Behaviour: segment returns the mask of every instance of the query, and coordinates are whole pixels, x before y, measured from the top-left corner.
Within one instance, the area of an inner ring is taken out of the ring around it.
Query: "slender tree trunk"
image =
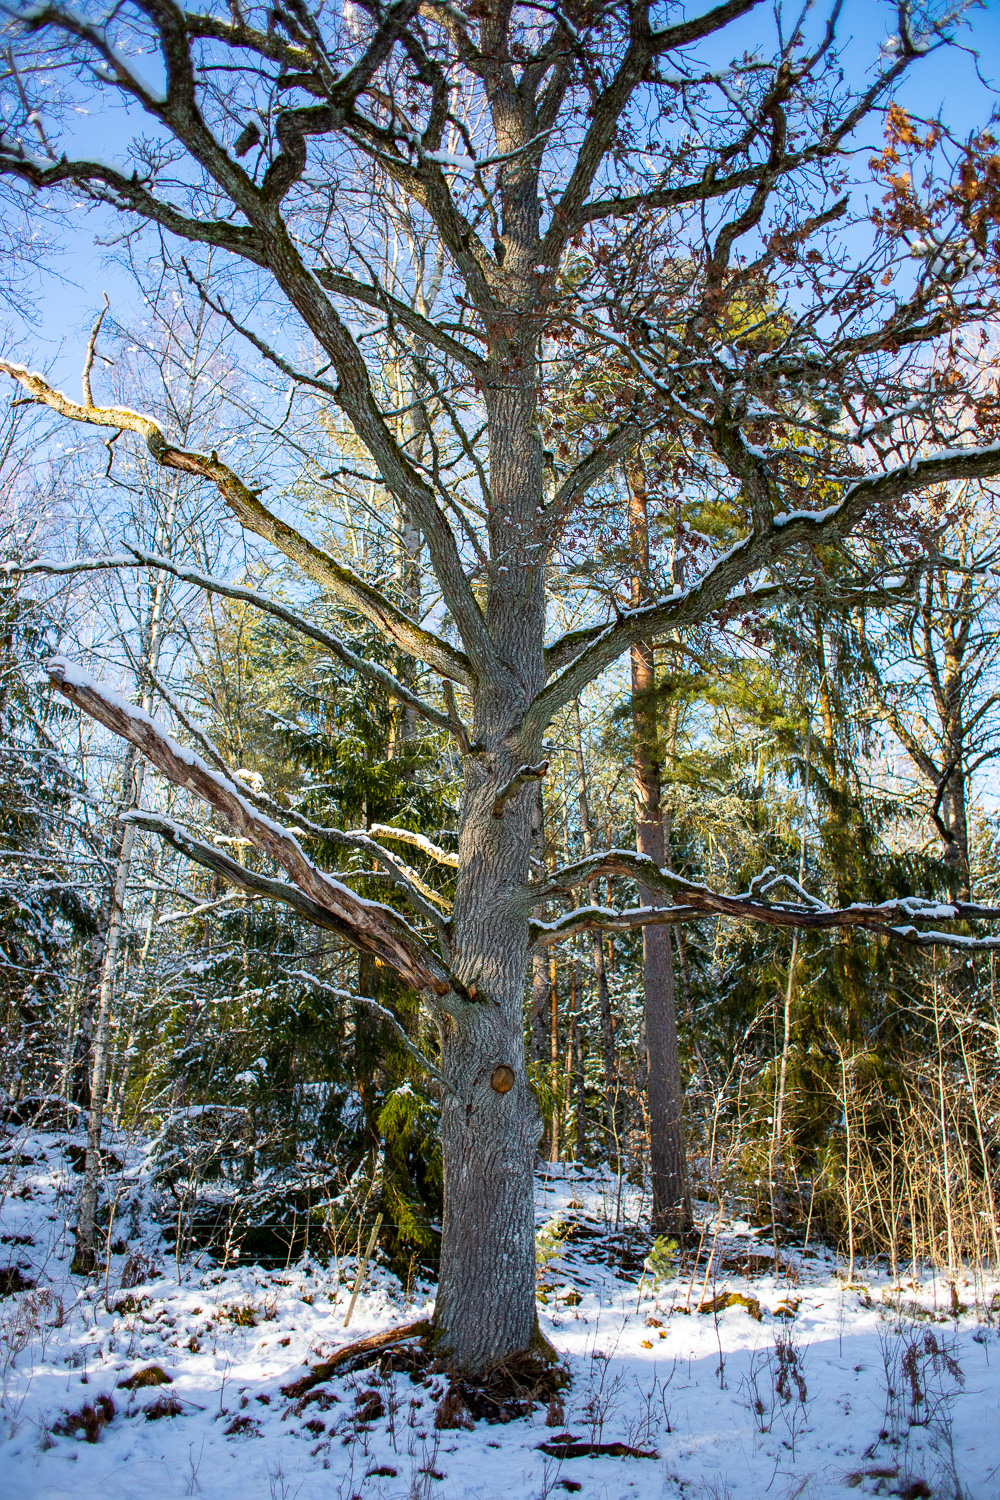
[[[544,1066],[548,1044],[550,985],[548,971],[548,955],[546,949],[536,949],[532,956],[532,992],[531,1045],[532,1059],[536,1066]]]
[[[586,1157],[586,1090],[583,1024],[582,1012],[583,1006],[583,965],[577,958],[574,962],[574,978],[576,994],[573,1055],[574,1059],[575,1144],[575,1160],[580,1164]]]
[[[559,1161],[560,1130],[559,1091],[558,1087],[559,1039],[558,969],[555,953],[551,952],[549,959],[549,1036],[550,1054],[549,1058],[550,1090],[552,1101],[551,1117],[549,1127],[549,1161],[555,1163]]]
[[[106,1097],[108,1051],[115,978],[124,920],[124,904],[135,834],[134,824],[128,822],[121,828],[118,850],[93,1037],[87,1141],[83,1179],[79,1201],[73,1269],[79,1273],[89,1273],[96,1267],[96,1212],[101,1160],[101,1148]],[[122,810],[137,806],[141,794],[145,763],[137,749],[131,746],[124,764]]]
[[[775,1185],[778,1212],[784,1211],[784,1116],[791,1037],[792,1005],[796,980],[800,933],[794,929],[784,1003],[782,1043],[772,1139],[772,1179]],[[807,732],[802,818],[801,823],[798,879],[801,887],[804,882],[809,790],[812,746],[811,726]]]
[[[103,962],[112,910],[113,883],[106,889],[84,974],[81,981],[76,1001],[72,1042],[68,1070],[68,1097],[83,1110],[89,1110],[91,1101],[91,1084],[95,1017],[98,1006]]]
[[[102,1131],[107,1099],[108,1049],[115,978],[124,920],[124,904],[135,834],[134,824],[125,823],[118,842],[93,1038],[87,1145],[75,1236],[74,1268],[83,1271],[92,1271],[96,1262],[95,1220],[100,1172]],[[145,626],[144,664],[148,675],[142,694],[142,707],[147,713],[153,704],[153,679],[159,663],[168,577],[160,571]],[[126,758],[119,815],[137,807],[141,798],[145,764],[138,750],[131,747]],[[164,523],[164,551],[170,544],[180,496],[180,482],[174,481]]]
[[[530,1046],[532,1063],[538,1071],[545,1066],[548,1047],[549,982],[548,977],[549,952],[547,948],[536,946],[531,955],[532,991],[530,1029]],[[536,790],[532,826],[534,873],[537,878],[544,871],[544,806],[542,789],[540,782]],[[545,904],[537,907],[534,915],[538,918],[545,918]]]
[[[614,1034],[602,935],[598,930],[592,934],[592,959],[598,998],[601,1032],[604,1084],[608,1130],[617,1137],[615,1113],[617,1105],[617,1085]],[[579,701],[575,699],[572,706],[571,723],[577,768],[579,805],[585,857],[590,857],[594,852],[594,829],[590,816],[587,771],[583,748]]]
[[[108,1108],[115,1126],[119,1127],[132,1071],[132,1059],[136,1029],[142,1007],[142,991],[137,983],[135,999],[124,1036],[121,1040],[118,1059],[112,1058],[111,1078],[108,1085]],[[161,896],[157,890],[151,897],[146,919],[146,931],[136,967],[140,975],[144,972],[148,960],[160,907]],[[165,852],[162,843],[156,853],[153,875],[154,882],[160,877]]]
[[[690,1226],[691,1214],[688,1190],[671,939],[669,927],[648,925],[643,928],[644,1029],[646,1050],[653,1230],[657,1233],[685,1233]],[[664,850],[653,650],[649,642],[638,642],[631,649],[634,746],[634,784],[637,818],[637,851],[664,865]],[[638,467],[629,473],[629,510],[633,608],[639,606],[648,594],[649,556],[647,504],[644,475]],[[643,905],[655,906],[664,904],[654,892],[640,886],[638,895]]]

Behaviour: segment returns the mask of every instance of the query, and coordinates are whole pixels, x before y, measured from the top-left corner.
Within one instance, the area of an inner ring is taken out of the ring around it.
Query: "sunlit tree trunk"
[[[643,1010],[645,1038],[653,1228],[656,1233],[685,1233],[691,1218],[688,1190],[671,937],[669,926],[646,925],[643,929]],[[650,857],[659,866],[664,865],[664,850],[654,656],[651,644],[641,640],[630,648],[634,745],[633,758],[637,853]],[[644,474],[637,465],[629,470],[629,531],[632,574],[632,603],[635,608],[648,597],[649,547],[647,500]],[[639,885],[640,903],[651,906],[664,904],[656,892]]]
[[[616,1137],[617,1076],[613,1022],[602,935],[597,929],[591,936],[591,954],[599,1007],[606,1114],[608,1130]],[[571,723],[577,768],[579,808],[585,856],[589,858],[594,854],[594,830],[590,814],[587,769],[583,746],[579,700],[574,700],[571,713]]]

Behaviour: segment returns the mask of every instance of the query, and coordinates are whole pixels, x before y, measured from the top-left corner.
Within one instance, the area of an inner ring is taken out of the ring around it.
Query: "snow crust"
[[[0,1491],[6,1500],[162,1500],[197,1494],[217,1500],[496,1500],[538,1500],[577,1490],[595,1499],[781,1500],[890,1494],[900,1475],[929,1487],[910,1493],[955,1494],[947,1475],[956,1473],[966,1500],[994,1500],[999,1389],[994,1284],[926,1275],[902,1285],[859,1265],[852,1281],[828,1253],[783,1251],[776,1271],[770,1243],[744,1221],[715,1222],[704,1204],[703,1265],[653,1284],[643,1272],[645,1203],[607,1169],[546,1168],[536,1183],[536,1217],[555,1253],[539,1274],[540,1322],[573,1375],[557,1428],[545,1426],[546,1408],[506,1426],[437,1431],[433,1417],[447,1381],[367,1369],[323,1382],[307,1403],[281,1391],[349,1341],[428,1314],[434,1288],[419,1282],[407,1293],[384,1267],[370,1270],[348,1331],[342,1325],[357,1266],[353,1254],[330,1266],[304,1261],[270,1271],[238,1263],[215,1267],[202,1256],[175,1263],[148,1212],[148,1146],[110,1130],[106,1145],[121,1158],[119,1224],[153,1270],[137,1286],[121,1287],[126,1253],[112,1252],[107,1279],[94,1286],[70,1274],[72,1212],[78,1183],[66,1151],[82,1134],[9,1128],[0,1141],[7,1191],[0,1210],[0,1268],[14,1267],[39,1286],[0,1299]],[[886,1388],[906,1348],[926,1349],[929,1336],[957,1361],[963,1379],[928,1376],[941,1401],[933,1421],[901,1423]],[[538,1447],[563,1431],[587,1441],[624,1442],[659,1456],[551,1458]],[[67,1416],[105,1395],[116,1412],[95,1443],[56,1432]],[[803,1384],[786,1403],[774,1388],[775,1347],[782,1338],[792,1344]],[[171,1383],[128,1391],[121,1382],[155,1363]],[[384,1415],[359,1423],[358,1399],[375,1390]],[[747,1305],[717,1306],[724,1292],[742,1293]],[[175,1413],[154,1418],[150,1409],[166,1399]],[[38,1327],[21,1343],[13,1335],[35,1318]]]

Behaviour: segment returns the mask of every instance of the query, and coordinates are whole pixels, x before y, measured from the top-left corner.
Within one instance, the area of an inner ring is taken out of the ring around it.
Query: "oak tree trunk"
[[[492,568],[485,619],[498,666],[474,694],[473,739],[487,749],[465,757],[459,836],[460,863],[451,928],[454,970],[478,1002],[441,1023],[441,1069],[451,1085],[442,1102],[444,1201],[441,1271],[435,1315],[438,1341],[457,1367],[476,1373],[531,1347],[535,1341],[534,1166],[542,1119],[527,1073],[523,1029],[524,992],[529,950],[529,913],[516,896],[529,875],[537,784],[525,782],[496,813],[497,795],[522,765],[541,761],[541,734],[527,744],[520,732],[527,706],[544,681],[544,569],[534,521],[542,499],[542,457],[535,415],[537,368],[531,341],[521,348],[515,378],[498,357],[495,385],[486,394],[490,448]],[[504,1069],[513,1074],[513,1085],[500,1092]]]

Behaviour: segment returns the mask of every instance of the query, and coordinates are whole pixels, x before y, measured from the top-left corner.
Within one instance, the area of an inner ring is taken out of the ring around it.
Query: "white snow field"
[[[782,1252],[776,1272],[773,1251],[742,1223],[708,1222],[699,1269],[639,1284],[645,1242],[627,1225],[614,1230],[617,1184],[605,1174],[558,1167],[537,1181],[538,1221],[550,1260],[540,1271],[540,1323],[571,1373],[562,1411],[543,1402],[529,1415],[500,1426],[457,1413],[458,1426],[435,1426],[449,1381],[423,1364],[411,1374],[378,1353],[295,1396],[282,1392],[347,1343],[424,1316],[432,1306],[430,1286],[406,1297],[398,1281],[376,1265],[370,1272],[347,1331],[342,1327],[357,1262],[273,1269],[174,1262],[147,1216],[120,1210],[131,1256],[116,1255],[97,1286],[69,1273],[75,1186],[64,1135],[19,1131],[0,1142],[7,1182],[0,1222],[0,1498],[6,1500],[165,1500],[198,1494],[214,1500],[537,1500],[566,1493],[609,1500],[632,1496],[765,1500],[873,1494],[989,1500],[1000,1498],[1000,1351],[995,1284],[966,1272],[897,1285],[857,1265],[853,1283],[826,1253]],[[141,1155],[119,1143],[127,1174],[141,1175]],[[622,1445],[639,1453],[578,1454],[578,1447]],[[153,1366],[156,1384],[123,1384]]]

